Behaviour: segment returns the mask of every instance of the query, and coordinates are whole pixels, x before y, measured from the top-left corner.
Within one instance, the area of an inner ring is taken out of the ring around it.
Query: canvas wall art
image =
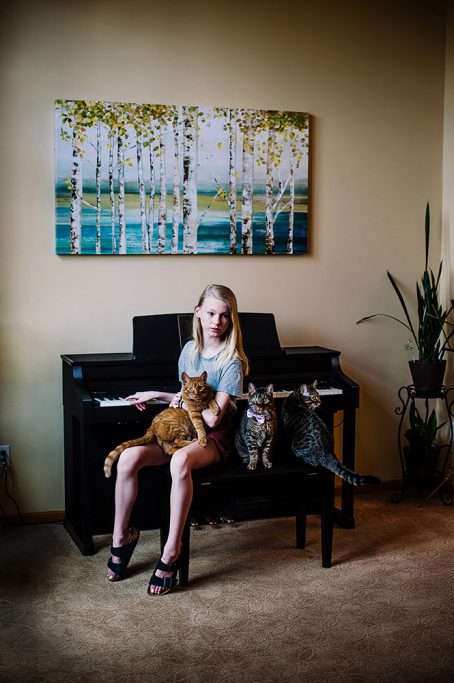
[[[56,254],[137,254],[160,255],[173,254],[290,255],[307,253],[308,199],[309,113],[250,109],[122,103],[78,100],[58,100],[56,104]]]

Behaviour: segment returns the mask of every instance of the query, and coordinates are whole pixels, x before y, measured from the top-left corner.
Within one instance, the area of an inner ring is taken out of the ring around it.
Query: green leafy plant
[[[357,321],[358,324],[379,316],[391,318],[406,328],[410,332],[418,351],[418,357],[419,361],[434,362],[442,359],[446,351],[453,351],[450,341],[454,334],[454,330],[447,332],[448,318],[453,310],[453,302],[448,309],[444,309],[440,303],[439,287],[442,270],[442,262],[440,262],[436,278],[433,272],[428,266],[430,235],[430,213],[429,206],[427,202],[425,217],[425,266],[420,283],[416,282],[417,310],[417,324],[413,324],[407,305],[400,289],[394,277],[387,271],[388,278],[398,298],[404,313],[404,321],[389,314],[380,313],[367,316]]]
[[[437,433],[446,423],[438,425],[436,415],[433,409],[429,416],[428,409],[424,418],[422,417],[414,403],[412,401],[409,412],[409,416],[410,428],[404,433],[414,453],[423,454],[427,455],[437,449],[436,439]]]

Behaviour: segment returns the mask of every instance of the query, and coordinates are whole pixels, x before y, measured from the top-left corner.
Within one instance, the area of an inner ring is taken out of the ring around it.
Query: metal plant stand
[[[452,426],[453,418],[452,408],[454,403],[454,398],[450,398],[450,392],[454,391],[454,388],[448,388],[443,385],[439,391],[429,391],[416,389],[414,385],[401,386],[398,392],[398,398],[402,404],[395,409],[395,413],[400,416],[398,431],[398,447],[401,464],[402,474],[402,488],[400,492],[392,494],[391,498],[392,502],[398,503],[402,500],[409,482],[408,474],[403,453],[402,438],[402,432],[403,424],[408,408],[418,400],[423,400],[425,405],[426,416],[428,412],[430,399],[441,400],[446,414],[447,421],[450,426],[450,436],[449,443],[445,444],[446,452],[441,470],[439,474],[440,479],[436,486],[422,501],[421,506],[427,501],[437,492],[443,504],[447,505],[452,504],[454,499],[453,495],[444,495],[442,490],[445,483],[454,476],[454,462],[449,470],[449,458],[451,453],[453,441],[453,430]]]

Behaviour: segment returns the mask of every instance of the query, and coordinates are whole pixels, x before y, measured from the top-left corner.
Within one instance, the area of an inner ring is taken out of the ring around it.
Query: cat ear
[[[189,378],[186,372],[183,371],[181,376],[182,380],[183,383],[186,384]]]
[[[317,389],[318,384],[318,380],[315,380],[312,385],[315,390]]]
[[[255,392],[256,390],[256,388],[254,384],[253,383],[249,383],[248,386],[248,392],[249,394]]]
[[[202,381],[205,382],[206,382],[207,378],[208,374],[207,376],[207,371],[204,371],[201,376]]]
[[[302,384],[300,388],[301,395],[306,396],[310,395],[307,384]]]
[[[274,391],[274,386],[272,383],[268,385],[266,389],[267,393],[272,395]]]

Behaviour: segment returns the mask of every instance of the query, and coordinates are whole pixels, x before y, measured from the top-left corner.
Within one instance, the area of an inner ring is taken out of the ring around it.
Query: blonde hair
[[[227,364],[237,357],[241,363],[243,372],[246,376],[249,370],[249,362],[243,348],[243,342],[236,298],[232,290],[224,285],[210,284],[203,291],[198,302],[197,306],[202,306],[206,298],[211,296],[226,303],[229,309],[230,317],[230,323],[224,337],[225,347],[216,357],[215,366],[220,367]],[[203,349],[203,333],[200,320],[194,313],[193,320],[193,337],[194,343],[193,358],[194,363],[196,355],[201,353]]]

